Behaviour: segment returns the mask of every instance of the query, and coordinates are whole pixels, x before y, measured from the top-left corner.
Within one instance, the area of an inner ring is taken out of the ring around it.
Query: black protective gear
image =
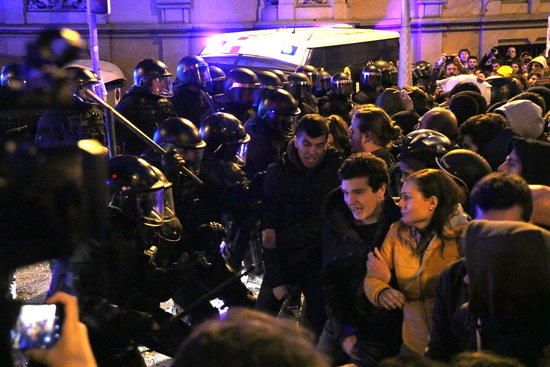
[[[284,87],[282,83],[278,76],[274,73],[269,71],[259,71],[256,73],[260,83],[259,88],[255,91],[253,107],[258,107],[262,95],[268,91]]]
[[[24,65],[20,63],[10,63],[5,65],[1,70],[0,75],[0,86],[9,88],[13,90],[24,90],[26,83],[26,78]]]
[[[157,96],[164,97],[170,97],[173,95],[171,75],[172,76],[167,67],[161,60],[144,59],[137,64],[133,72],[134,84],[136,86],[142,87],[150,93]],[[153,86],[153,80],[158,80],[161,84],[157,87]]]
[[[392,66],[388,61],[382,60],[377,60],[372,63],[376,68],[380,74],[380,85],[386,88],[392,86],[396,83],[392,81]]]
[[[251,107],[253,102],[254,92],[260,86],[258,78],[252,70],[245,68],[237,68],[230,71],[226,76],[224,84],[224,95],[232,102],[238,103],[246,106]]]
[[[353,82],[351,78],[347,73],[340,72],[335,74],[331,77],[331,90],[333,95],[346,96],[351,96],[353,93]]]
[[[226,74],[222,69],[218,67],[213,65],[209,65],[208,68],[209,68],[211,80],[205,84],[205,90],[213,97],[219,95],[224,95],[224,83],[226,78]]]
[[[431,65],[429,62],[425,61],[418,61],[413,65],[412,72],[413,77],[415,80],[420,79],[429,79],[431,74]]]
[[[361,72],[360,80],[360,84],[365,88],[370,89],[374,89],[380,87],[381,83],[381,79],[382,75],[380,70],[372,62],[368,62],[366,66],[364,66]]]
[[[110,159],[109,164],[109,171],[107,184],[111,192],[111,199],[109,206],[134,220],[150,226],[161,226],[165,218],[169,216],[173,216],[173,201],[170,208],[165,207],[166,203],[170,206],[168,194],[165,189],[169,183],[161,172],[142,159],[134,156],[122,155]],[[172,213],[169,215],[166,209]]]
[[[514,82],[513,78],[498,77],[485,80],[491,85],[491,105],[494,105],[495,103],[507,101],[511,98],[521,93],[522,91],[520,86]]]
[[[314,95],[319,98],[320,97],[326,96],[330,90],[331,75],[326,71],[325,70],[321,70],[318,77],[315,81],[313,85],[312,90]]]
[[[456,149],[447,153],[441,157],[436,157],[436,162],[439,168],[443,170],[449,174],[469,193],[475,184],[482,178],[492,172],[491,167],[483,157],[472,151],[463,149]]]
[[[279,78],[283,84],[283,88],[287,88],[289,83],[288,80],[288,76],[283,71],[276,69],[271,69],[270,71],[276,74]]]
[[[294,131],[300,111],[298,107],[298,103],[294,97],[288,92],[282,89],[275,89],[264,94],[259,101],[257,116],[262,120],[268,123],[270,127],[284,137],[293,137]]]
[[[182,85],[193,85],[200,88],[204,88],[206,84],[212,81],[208,64],[202,57],[191,55],[183,58],[178,62],[176,75],[179,81]]]
[[[205,147],[206,143],[201,138],[197,127],[190,121],[186,119],[177,117],[173,117],[167,119],[160,123],[156,130],[155,129],[153,140],[158,144],[162,146],[166,149],[172,147],[179,149],[201,149]]]
[[[209,251],[214,252],[220,250],[220,245],[226,236],[226,230],[224,226],[220,223],[216,222],[209,222],[203,224],[198,227],[197,232],[197,238],[201,244],[206,247]]]
[[[389,85],[388,83],[387,87],[392,87],[397,85],[398,79],[398,70],[396,66],[390,60],[389,65],[390,65],[389,70]]]
[[[310,79],[312,85],[316,85],[316,81],[319,77],[319,73],[315,67],[311,65],[303,65],[298,67],[295,71],[295,73],[303,73],[307,75]]]
[[[299,100],[303,100],[309,97],[312,93],[312,85],[311,81],[307,75],[303,73],[293,73],[288,76],[289,85],[288,86],[288,90],[295,98]]]
[[[453,149],[452,143],[445,135],[433,130],[425,129],[421,129],[409,133],[398,142],[400,148],[400,152],[397,159],[416,169],[431,168],[438,168],[435,159],[444,155],[449,151]]]
[[[246,133],[244,128],[240,121],[234,116],[229,113],[218,112],[209,116],[202,122],[199,130],[201,138],[206,142],[206,151],[218,157],[223,157],[229,160],[233,160],[241,152],[240,158],[245,159],[246,143],[250,141],[250,136]]]
[[[64,69],[73,83],[73,98],[78,102],[90,104],[98,104],[94,99],[90,97],[86,94],[85,90],[88,89],[95,93],[94,87],[100,83],[99,76],[90,69],[84,67],[76,66],[71,66]]]

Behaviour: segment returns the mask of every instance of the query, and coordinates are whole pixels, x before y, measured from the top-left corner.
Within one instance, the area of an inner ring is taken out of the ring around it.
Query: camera
[[[497,55],[499,51],[498,50],[498,49],[494,47],[490,49],[490,53],[493,55]]]
[[[22,305],[15,325],[10,334],[11,338],[12,348],[22,351],[37,348],[50,348],[57,342],[60,337],[63,318],[63,306],[54,304],[42,304],[38,305]]]
[[[446,60],[445,64],[447,65],[450,64],[454,62],[455,58],[457,58],[457,55],[455,54],[451,54],[453,55],[448,55],[446,56]]]

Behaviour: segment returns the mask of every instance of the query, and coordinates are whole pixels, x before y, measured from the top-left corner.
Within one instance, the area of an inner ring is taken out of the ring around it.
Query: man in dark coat
[[[346,159],[338,172],[342,187],[329,194],[323,206],[325,221],[322,238],[323,244],[323,287],[328,318],[317,346],[330,357],[335,365],[353,363],[363,366],[374,366],[382,359],[396,354],[400,349],[402,313],[400,310],[388,311],[375,308],[366,298],[362,286],[366,271],[367,254],[381,245],[391,224],[401,218],[400,210],[392,198],[386,194],[389,181],[386,164],[382,159],[366,153],[357,153]]]
[[[280,161],[269,166],[264,183],[264,208],[261,220],[263,253],[266,269],[256,308],[275,314],[285,298],[290,296],[290,289],[295,288],[304,293],[306,302],[305,319],[309,326],[319,334],[325,321],[324,306],[321,288],[321,245],[320,240],[323,221],[320,208],[325,196],[338,186],[337,173],[341,160],[337,152],[328,146],[328,125],[321,115],[311,114],[303,117],[299,122],[295,139],[289,143],[287,150]]]

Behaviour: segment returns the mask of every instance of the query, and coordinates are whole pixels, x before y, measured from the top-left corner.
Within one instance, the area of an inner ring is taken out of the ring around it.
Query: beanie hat
[[[401,111],[412,110],[413,108],[413,103],[411,99],[406,91],[392,88],[388,88],[381,93],[376,100],[376,105],[385,110],[386,113],[391,116],[396,113]]]
[[[406,111],[401,111],[391,116],[391,118],[395,123],[398,126],[402,129],[404,136],[414,130],[417,124],[420,117],[418,113],[414,110],[408,110]]]
[[[548,66],[546,59],[544,56],[538,56],[534,58],[528,63],[528,69],[529,69],[531,64],[535,62],[536,62],[542,65],[545,70]]]
[[[457,119],[458,126],[465,122],[470,117],[480,114],[481,109],[477,101],[471,94],[475,94],[475,92],[466,92],[460,92],[453,96],[449,105],[449,109],[454,113]]]
[[[526,138],[537,138],[542,134],[544,126],[544,121],[542,117],[542,109],[534,103],[528,100],[517,100],[515,101],[509,102],[498,108],[494,111],[504,115],[513,131],[517,133],[520,136]]]

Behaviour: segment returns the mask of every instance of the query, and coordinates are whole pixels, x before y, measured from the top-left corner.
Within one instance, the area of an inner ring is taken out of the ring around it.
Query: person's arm
[[[394,289],[385,281],[371,275],[367,269],[367,275],[365,278],[363,286],[367,297],[371,303],[378,307],[382,307],[388,309],[392,309],[401,308],[405,301],[404,295],[400,292]],[[385,262],[390,271],[394,269],[393,248],[397,229],[396,225],[392,225],[388,234],[378,253],[377,260]]]
[[[97,367],[88,336],[87,328],[79,319],[79,312],[77,298],[65,293],[57,292],[46,302],[50,304],[57,303],[63,304],[64,308],[64,319],[60,338],[52,348],[46,349],[31,349],[25,352],[25,355],[32,360],[39,362],[52,367]]]

